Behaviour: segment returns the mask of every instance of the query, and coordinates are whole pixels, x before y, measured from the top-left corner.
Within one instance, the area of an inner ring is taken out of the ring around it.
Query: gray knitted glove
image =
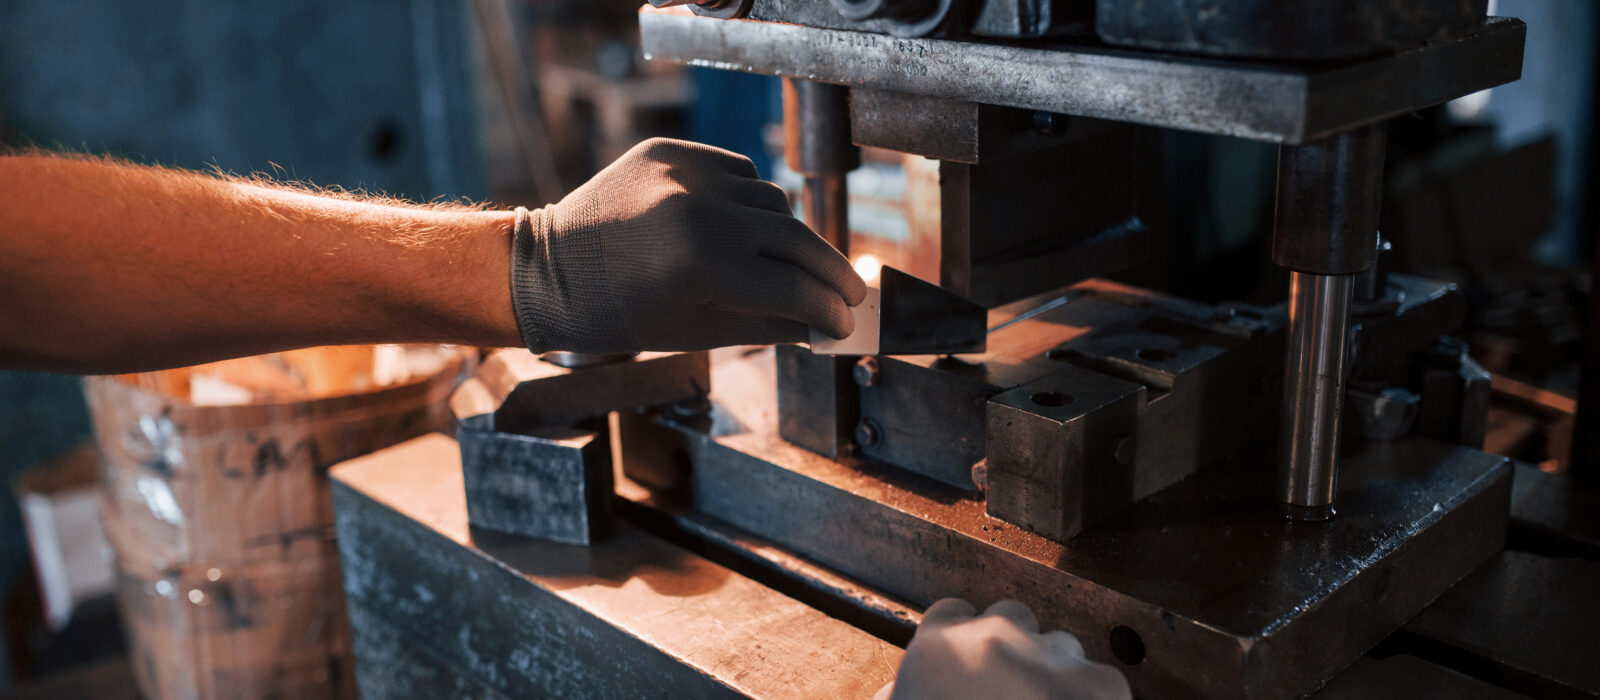
[[[653,138],[638,145],[559,202],[536,211],[519,210],[513,245],[512,297],[519,328],[528,347],[535,352],[557,350],[592,353],[699,350],[729,345],[804,342],[809,325],[841,339],[854,329],[848,307],[862,302],[867,287],[844,257],[791,215],[787,200],[780,188],[759,179],[750,159],[707,145]]]

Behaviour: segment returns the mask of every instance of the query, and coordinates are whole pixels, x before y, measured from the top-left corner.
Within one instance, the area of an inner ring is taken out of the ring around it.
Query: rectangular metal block
[[[1116,664],[1139,697],[1293,697],[1314,690],[1500,549],[1504,539],[1510,475],[1506,459],[1418,438],[1355,447],[1340,464],[1339,517],[1325,524],[1291,523],[1280,514],[1273,495],[1276,475],[1270,456],[1201,472],[1135,504],[1062,545],[986,515],[983,501],[930,491],[891,472],[858,468],[817,456],[779,439],[761,407],[772,399],[754,382],[721,390],[712,398],[747,430],[715,437],[685,429],[693,473],[693,508],[891,595],[921,604],[956,595],[981,606],[1010,597],[1030,605],[1045,628],[1062,628],[1077,636],[1091,658]],[[1112,639],[1127,639],[1130,631],[1143,644],[1143,657],[1121,662]]]
[[[854,88],[850,92],[851,138],[856,145],[883,148],[939,160],[968,164],[982,164],[1062,144],[1068,138],[1075,140],[1103,130],[1103,124],[1087,118],[1075,120],[1059,135],[1047,133],[1036,126],[1033,111],[868,88]]]
[[[1374,123],[1520,78],[1526,25],[1515,19],[1496,17],[1447,39],[1364,60],[1329,64],[1275,64],[1106,49],[1103,45],[1063,42],[1028,44],[916,39],[764,21],[723,20],[646,7],[639,12],[641,36],[645,58],[771,75],[792,76],[853,87],[872,88],[1297,145]],[[793,4],[829,6],[812,0],[787,0]]]
[[[430,435],[339,465],[331,471],[345,591],[350,605],[358,683],[365,698],[397,698],[450,696],[596,698],[635,697],[868,697],[893,677],[902,651],[737,573],[632,527],[593,547],[577,548],[469,528],[457,444],[442,435]]]
[[[614,527],[611,505],[614,479],[608,433],[553,428],[532,436],[492,430],[488,414],[462,420],[458,434],[467,506],[472,526],[555,542],[589,545],[609,534]]]
[[[985,494],[988,514],[1061,542],[1134,502],[1135,457],[1141,432],[1139,415],[1145,401],[1145,386],[1065,365],[1048,376],[991,397],[987,409],[987,462]],[[1149,432],[1161,431],[1160,425],[1150,425]]]
[[[776,349],[778,431],[782,438],[811,451],[832,458],[844,457],[853,448],[855,428],[860,416],[859,392],[851,373],[857,358],[817,355],[806,349],[789,345],[778,345]]]
[[[497,431],[527,433],[550,427],[565,427],[619,410],[660,405],[678,401],[702,399],[710,390],[709,354],[705,352],[685,353],[642,353],[630,360],[568,369],[545,361],[523,349],[500,349],[483,362],[473,377],[463,384],[451,398],[451,407],[458,419],[493,412]]]
[[[1140,216],[1139,179],[1159,170],[1159,162],[1143,163],[1151,172],[1136,173],[1135,129],[1126,125],[1099,123],[1096,136],[1019,154],[1004,160],[973,165],[948,161],[940,162],[940,199],[941,285],[985,305],[994,306],[1063,286],[1083,279],[1124,270],[1143,260],[1152,246],[1138,244],[1151,237]]]

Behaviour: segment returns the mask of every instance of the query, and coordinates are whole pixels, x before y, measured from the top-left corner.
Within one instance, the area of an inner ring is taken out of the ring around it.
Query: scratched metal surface
[[[1120,50],[1089,44],[1031,44],[899,38],[887,35],[768,22],[706,18],[685,11],[645,7],[640,10],[641,39],[647,59],[805,79],[1284,143],[1301,143],[1410,112],[1520,78],[1525,26],[1516,19],[1494,18],[1451,39],[1364,61],[1311,68]]]
[[[874,464],[826,459],[785,442],[776,436],[770,355],[756,355],[741,363],[715,366],[713,399],[735,429],[710,435],[685,428],[683,448],[693,466],[692,507],[885,593],[919,605],[955,595],[982,605],[1012,597],[1032,606],[1045,626],[1074,632],[1092,658],[1114,661],[1111,631],[1124,626],[1140,635],[1146,654],[1137,664],[1119,663],[1137,693],[1151,697],[1281,697],[1309,692],[1371,647],[1502,547],[1510,483],[1506,459],[1423,439],[1409,439],[1352,452],[1341,469],[1341,517],[1325,525],[1294,524],[1279,516],[1271,493],[1272,469],[1205,470],[1061,544],[986,515],[983,500],[904,472]]]
[[[434,689],[482,696],[551,697],[868,697],[893,677],[903,651],[742,576],[641,531],[628,529],[592,548],[562,545],[469,530],[456,442],[432,434],[336,467],[333,474],[344,578],[354,629],[358,683],[368,697],[407,697]],[[428,668],[395,675],[407,659],[426,661]]]

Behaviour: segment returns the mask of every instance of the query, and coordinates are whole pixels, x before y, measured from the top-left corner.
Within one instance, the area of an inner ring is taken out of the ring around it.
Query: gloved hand
[[[559,202],[519,217],[513,242],[512,301],[521,334],[529,349],[603,353],[708,349],[718,346],[806,341],[808,325],[841,339],[854,329],[848,306],[861,303],[867,289],[846,258],[792,216],[787,198],[777,186],[759,179],[750,159],[711,146],[666,139],[650,139],[639,144]]]
[[[928,608],[902,662],[897,679],[880,690],[874,700],[923,700],[939,698],[961,699],[976,698],[1102,700],[1129,700],[1132,694],[1125,679],[1114,667],[1086,660],[1081,644],[1071,634],[1058,630],[1040,635],[1037,619],[1025,605],[1013,600],[998,601],[977,617],[974,606],[962,599],[943,599]]]

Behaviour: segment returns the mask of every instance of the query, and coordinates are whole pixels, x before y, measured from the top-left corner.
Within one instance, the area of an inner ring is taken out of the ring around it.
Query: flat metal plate
[[[1291,696],[1312,691],[1501,548],[1511,477],[1506,459],[1425,440],[1404,440],[1351,454],[1341,469],[1341,516],[1328,524],[1291,523],[1277,513],[1270,470],[1240,473],[1205,470],[1064,543],[1056,543],[985,515],[983,501],[891,468],[827,460],[776,438],[770,383],[742,375],[742,381],[716,381],[715,402],[744,429],[713,436],[685,429],[685,451],[693,464],[693,507],[891,595],[922,605],[946,596],[961,596],[981,605],[1012,597],[1033,606],[1043,624],[1077,634],[1091,658],[1116,660],[1111,631],[1124,626],[1139,635],[1145,653],[1138,663],[1120,663],[1138,695],[1153,697]]]
[[[1370,700],[1374,698],[1404,698],[1408,700],[1511,700],[1526,697],[1458,672],[1409,655],[1397,655],[1385,659],[1362,658],[1339,675],[1322,690],[1312,696],[1309,700]]]
[[[1490,677],[1539,697],[1592,697],[1600,695],[1600,669],[1593,644],[1594,624],[1600,621],[1600,562],[1569,558],[1550,558],[1519,551],[1506,551],[1446,593],[1404,627],[1404,632],[1435,644],[1422,646],[1420,654],[1450,649],[1465,653],[1475,674]]]
[[[748,20],[717,20],[678,9],[646,8],[640,10],[641,39],[648,59],[1053,112],[1267,141],[1298,144],[1387,119],[1520,78],[1525,25],[1517,19],[1494,18],[1451,39],[1403,50],[1388,56],[1335,65],[1306,67],[1114,49],[1094,44],[906,39],[877,34]]]
[[[333,468],[334,498],[345,585],[354,626],[358,681],[365,697],[412,697],[436,692],[527,697],[867,697],[895,676],[902,650],[665,541],[631,528],[593,547],[574,547],[469,529],[457,444],[443,435],[431,434]],[[425,660],[430,669],[406,669],[408,661]]]

